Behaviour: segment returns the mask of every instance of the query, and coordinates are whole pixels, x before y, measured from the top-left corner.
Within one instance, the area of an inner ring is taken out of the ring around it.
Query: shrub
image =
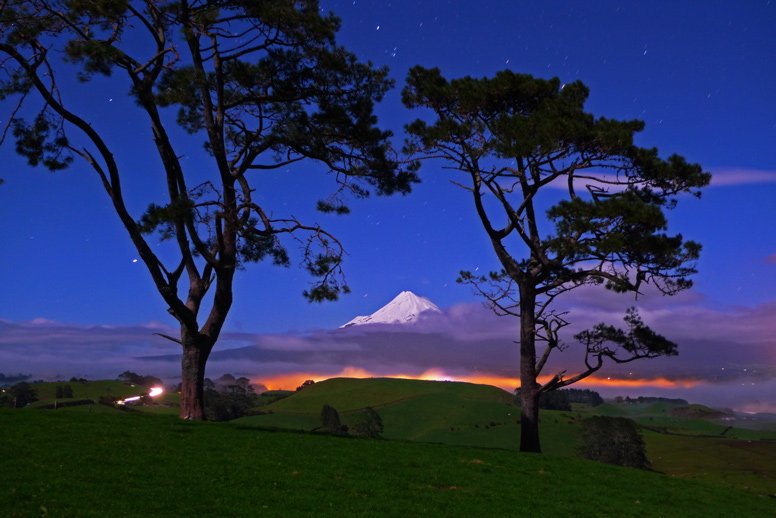
[[[28,382],[21,382],[14,385],[5,391],[2,404],[5,406],[10,406],[14,408],[22,408],[33,402],[38,401],[37,392]]]
[[[357,417],[353,429],[356,435],[373,438],[380,437],[384,430],[383,422],[379,414],[372,407],[366,407]]]
[[[206,419],[213,421],[225,421],[234,419],[247,415],[248,411],[255,405],[255,395],[239,391],[223,392],[213,389],[206,389],[204,394]]]
[[[324,404],[321,411],[321,429],[327,433],[338,434],[342,434],[342,426],[339,414],[335,408],[327,404]]]
[[[582,421],[582,445],[579,452],[582,457],[592,460],[616,465],[641,469],[647,469],[651,467],[645,451],[645,445],[636,423],[629,419],[620,417],[595,416]]]
[[[69,398],[73,398],[73,391],[71,385],[60,385],[56,387],[55,396],[58,399]]]

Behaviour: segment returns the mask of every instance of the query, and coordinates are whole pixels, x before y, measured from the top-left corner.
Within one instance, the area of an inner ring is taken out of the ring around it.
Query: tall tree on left
[[[390,133],[377,128],[373,107],[392,85],[386,69],[363,63],[334,40],[340,22],[333,14],[322,14],[316,0],[144,0],[10,0],[0,3],[0,99],[8,109],[1,119],[8,122],[1,135],[14,137],[17,151],[32,165],[60,171],[80,158],[94,171],[172,315],[180,324],[180,338],[167,336],[182,346],[181,418],[203,420],[203,387],[206,361],[219,336],[232,304],[234,273],[241,265],[266,259],[285,266],[290,260],[283,237],[301,243],[301,260],[315,280],[304,295],[312,301],[333,300],[348,290],[340,269],[344,251],[341,242],[318,225],[278,215],[259,199],[271,199],[271,192],[257,196],[253,174],[266,170],[297,171],[290,165],[305,160],[318,162],[335,177],[331,194],[317,201],[318,210],[345,215],[347,195],[407,193],[417,179],[413,170],[400,170],[389,142]],[[121,164],[115,143],[88,120],[77,84],[91,80],[96,74],[122,81],[149,125],[166,184],[164,200],[150,200],[146,212],[134,217],[127,208],[121,179],[131,172]],[[178,125],[190,135],[202,137],[209,158],[208,177],[202,179],[203,163],[197,163],[196,178],[181,160]],[[175,259],[159,256],[148,243],[150,233],[171,241]],[[167,112],[177,107],[177,120]]]

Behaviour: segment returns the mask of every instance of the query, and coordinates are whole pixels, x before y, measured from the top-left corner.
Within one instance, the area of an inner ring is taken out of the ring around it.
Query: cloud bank
[[[518,384],[519,347],[516,341],[518,332],[516,318],[497,317],[479,303],[449,307],[440,314],[430,314],[413,325],[372,325],[288,334],[224,333],[208,364],[208,376],[215,377],[227,372],[248,377],[271,388],[293,388],[304,379],[323,379],[333,376],[400,376],[430,379],[453,379],[494,384],[512,391]],[[753,307],[713,308],[704,306],[703,296],[690,292],[671,298],[648,293],[635,302],[644,320],[658,332],[679,344],[679,356],[605,367],[585,383],[607,395],[669,395],[709,404],[753,410],[776,410],[776,301]],[[175,330],[157,323],[133,326],[77,326],[40,319],[29,322],[0,321],[0,372],[30,372],[35,377],[49,378],[77,376],[114,377],[126,368],[174,380],[179,374],[179,346],[153,333],[175,334]],[[564,303],[572,324],[565,335],[567,349],[550,360],[544,374],[548,376],[563,369],[572,374],[581,367],[584,350],[570,338],[575,332],[601,321],[617,325],[632,300],[602,290],[582,288],[570,293]]]

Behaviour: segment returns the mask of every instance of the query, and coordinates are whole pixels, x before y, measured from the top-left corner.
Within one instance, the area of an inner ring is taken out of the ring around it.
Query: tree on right
[[[580,81],[564,84],[558,79],[542,79],[505,70],[490,78],[445,79],[439,69],[411,68],[402,94],[404,105],[430,115],[430,121],[420,118],[407,125],[406,153],[418,160],[443,159],[446,167],[462,173],[454,182],[470,193],[478,216],[502,268],[485,276],[462,270],[458,281],[472,285],[497,314],[519,318],[521,427],[521,451],[540,452],[538,400],[542,393],[567,386],[588,376],[610,361],[619,363],[676,354],[676,345],[647,326],[634,308],[626,312],[624,329],[601,323],[574,336],[586,349],[584,369],[570,375],[563,371],[540,377],[552,353],[565,347],[559,332],[570,323],[568,315],[553,304],[560,295],[585,285],[600,285],[609,290],[637,295],[648,284],[668,296],[690,287],[701,244],[667,233],[666,211],[675,207],[682,193],[700,197],[700,189],[710,183],[711,175],[677,154],[663,160],[656,149],[635,146],[634,135],[645,127],[643,121],[597,118],[583,109],[590,90]]]

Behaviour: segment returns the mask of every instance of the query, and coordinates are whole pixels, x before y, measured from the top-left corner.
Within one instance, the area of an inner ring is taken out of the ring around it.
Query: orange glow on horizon
[[[389,378],[412,379],[436,381],[455,381],[491,385],[512,392],[520,385],[519,378],[503,377],[485,374],[453,375],[446,373],[440,369],[429,369],[419,374],[394,373],[390,374],[375,373],[359,367],[348,366],[338,372],[322,373],[298,372],[288,373],[254,379],[253,383],[261,383],[270,390],[293,390],[306,380],[310,379],[317,382],[332,378],[344,377],[349,378]],[[679,388],[691,388],[701,384],[701,381],[693,379],[678,379],[672,380],[664,377],[650,378],[623,378],[590,376],[574,385],[589,387],[656,388],[670,389]],[[538,381],[543,384],[550,380],[552,376],[540,376]]]

